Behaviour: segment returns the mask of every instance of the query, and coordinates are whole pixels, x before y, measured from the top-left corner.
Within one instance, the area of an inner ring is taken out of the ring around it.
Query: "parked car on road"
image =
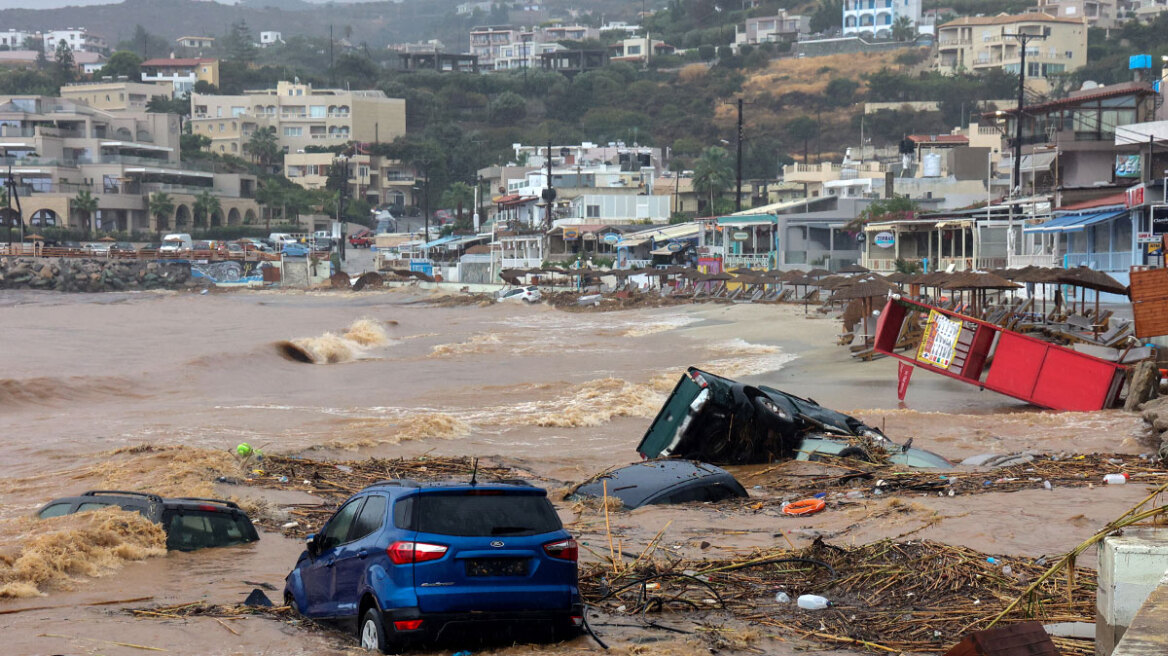
[[[884,452],[889,462],[916,467],[951,468],[952,464],[938,454],[893,443],[879,431],[850,416],[821,406],[813,400],[801,398],[770,387],[745,384],[691,367],[680,379],[636,449],[645,458],[672,457],[690,458],[717,464],[753,464],[785,459],[811,460],[829,456],[871,459],[874,454],[867,453],[862,445],[868,443]]]
[[[96,256],[107,256],[111,248],[110,242],[89,242],[84,245],[84,249],[88,254]]]
[[[116,506],[125,510],[137,512],[153,522],[161,524],[167,535],[167,549],[187,551],[211,547],[229,546],[258,540],[259,536],[247,515],[233,502],[214,499],[190,498],[163,498],[157,495],[142,492],[107,490],[92,490],[75,497],[67,497],[53,500],[38,511],[37,516],[42,519]]]
[[[193,245],[193,241],[189,233],[172,233],[164,236],[159,249],[160,254],[177,254],[182,252],[191,250]]]
[[[549,637],[568,638],[578,634],[583,621],[577,571],[578,545],[566,531],[544,490],[522,483],[421,483],[399,480],[376,483],[346,501],[318,533],[308,537],[307,547],[286,579],[285,603],[307,617],[337,621],[355,629],[362,647],[390,653],[411,645],[463,638],[468,629],[483,628],[495,635],[514,627],[514,639],[525,639],[541,627]]]
[[[359,248],[363,247],[367,248],[371,247],[374,241],[373,233],[369,230],[361,230],[349,236],[349,244],[355,248]]]
[[[523,301],[529,303],[539,302],[541,299],[541,293],[539,287],[534,285],[530,285],[501,290],[497,295],[496,301]]]
[[[137,250],[131,242],[116,242],[110,246],[109,251],[111,255],[131,255],[136,254]]]
[[[584,483],[573,492],[578,496],[599,498],[607,494],[620,500],[626,508],[632,509],[647,505],[695,502],[713,502],[731,498],[742,498],[749,496],[741,484],[728,472],[718,467],[700,462],[683,460],[655,460],[635,464],[613,470]]]

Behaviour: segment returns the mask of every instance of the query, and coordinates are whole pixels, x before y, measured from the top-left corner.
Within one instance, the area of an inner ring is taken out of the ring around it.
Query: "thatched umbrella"
[[[882,277],[888,281],[899,285],[906,282],[914,276],[903,272],[897,271],[884,276]]]
[[[858,264],[853,264],[839,269],[837,273],[846,274],[860,274],[869,273],[870,269]]]
[[[891,292],[899,291],[896,286],[877,276],[858,276],[853,283],[839,288],[829,299],[833,302],[840,301],[859,300],[862,304],[863,311],[861,321],[863,332],[863,338],[866,342],[868,338],[867,327],[868,319],[872,314],[873,299],[885,297]]]
[[[1062,270],[1058,276],[1058,282],[1084,289],[1091,289],[1095,291],[1095,318],[1099,316],[1100,293],[1108,293],[1129,296],[1129,289],[1108,274],[1083,266]],[[1085,291],[1082,296],[1081,307],[1081,313],[1085,314]]]
[[[963,272],[952,276],[949,280],[941,284],[942,288],[960,292],[965,291],[970,291],[974,306],[973,310],[975,314],[985,306],[987,291],[992,290],[1001,290],[1018,289],[1019,285],[993,273],[975,272]]]
[[[806,271],[806,276],[812,278],[821,278],[827,276],[831,274],[831,272],[825,269],[821,268],[815,268],[807,272]]]

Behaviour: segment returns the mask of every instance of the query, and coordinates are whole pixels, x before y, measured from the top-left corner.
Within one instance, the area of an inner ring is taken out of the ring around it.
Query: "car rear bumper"
[[[583,614],[583,606],[578,604],[566,609],[522,611],[440,613],[424,613],[416,608],[390,609],[383,612],[385,633],[390,640],[405,646],[409,646],[467,640],[472,633],[484,639],[504,638],[509,634],[514,640],[525,641],[540,638],[555,638],[575,626],[579,626],[578,620]],[[417,630],[399,632],[394,623],[421,619],[423,623]]]

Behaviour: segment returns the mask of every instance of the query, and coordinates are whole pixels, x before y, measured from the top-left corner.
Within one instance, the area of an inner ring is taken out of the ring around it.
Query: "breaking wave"
[[[97,377],[79,376],[39,377],[20,379],[0,379],[0,409],[10,406],[46,406],[66,402],[76,402],[113,396],[129,396],[137,398],[141,396],[134,392],[134,385],[127,378],[108,376]]]
[[[639,323],[630,327],[623,332],[621,336],[630,337],[641,337],[677,329],[702,321],[702,318],[691,316],[676,316]]]
[[[42,520],[27,518],[9,521],[0,533],[6,536],[0,550],[0,598],[28,597],[42,595],[49,589],[68,587],[80,577],[97,577],[111,573],[127,562],[166,555],[166,538],[163,529],[137,513],[113,508]]]
[[[144,445],[109,451],[103,460],[84,473],[76,475],[74,479],[93,481],[95,487],[151,492],[163,496],[176,497],[181,496],[214,497],[214,480],[220,476],[238,475],[242,470],[232,454],[226,451],[179,446],[158,447]]]
[[[651,418],[655,416],[664,398],[650,385],[634,383],[622,379],[610,377],[590,381],[574,386],[568,395],[559,399],[517,405],[513,407],[514,413],[502,418],[506,424],[550,427],[592,427],[601,425],[619,417],[634,417]]]
[[[388,345],[391,341],[382,323],[369,319],[361,319],[352,323],[342,335],[328,332],[316,337],[276,342],[277,353],[291,361],[313,364],[332,364],[350,362],[364,357],[368,349]]]
[[[495,333],[487,333],[485,334],[475,335],[463,342],[435,345],[427,357],[434,358],[453,357],[471,354],[494,352],[496,346],[500,345],[502,341],[499,335]]]

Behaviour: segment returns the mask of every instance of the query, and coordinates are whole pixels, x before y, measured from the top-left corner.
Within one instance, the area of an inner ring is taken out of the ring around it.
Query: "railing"
[[[726,254],[723,259],[725,268],[731,268],[740,267],[769,269],[772,261],[770,254]]]
[[[542,262],[541,258],[535,257],[501,257],[501,268],[537,268],[541,266]]]
[[[954,271],[966,271],[974,269],[974,262],[973,258],[950,258],[941,257],[936,260],[936,266],[931,268],[931,270],[940,271],[948,271],[951,265]]]
[[[1054,254],[1039,254],[1019,255],[1011,254],[1008,258],[1008,266],[1012,268],[1019,268],[1027,266],[1052,267],[1058,267],[1062,265],[1062,256]]]
[[[70,159],[52,159],[36,157],[9,157],[0,157],[0,166],[55,166],[71,168],[76,168],[78,161]]]
[[[13,125],[4,125],[0,127],[0,136],[5,137],[32,137],[36,136],[36,129],[29,127],[24,127]]]
[[[1080,266],[1086,266],[1099,271],[1122,272],[1128,272],[1133,263],[1133,253],[1129,251],[1121,252],[1073,253],[1069,253],[1064,256],[1064,261],[1067,268],[1072,268]]]
[[[145,157],[128,155],[102,155],[100,158],[100,163],[105,164],[125,164],[140,165],[157,166],[169,168],[174,168],[169,159]]]

